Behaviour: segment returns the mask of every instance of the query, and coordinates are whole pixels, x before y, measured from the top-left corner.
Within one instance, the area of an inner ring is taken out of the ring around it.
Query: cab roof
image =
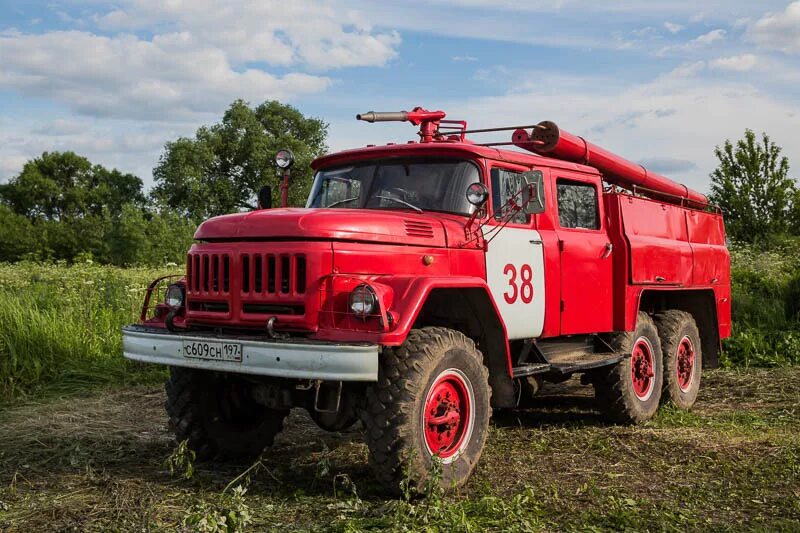
[[[419,156],[436,156],[463,157],[471,159],[481,158],[495,161],[506,162],[524,166],[534,166],[556,168],[598,175],[598,170],[593,167],[564,161],[533,154],[484,146],[467,142],[442,141],[421,143],[413,141],[403,144],[389,143],[385,145],[372,145],[362,148],[344,150],[319,157],[311,163],[312,168],[316,170],[338,166],[356,161]]]

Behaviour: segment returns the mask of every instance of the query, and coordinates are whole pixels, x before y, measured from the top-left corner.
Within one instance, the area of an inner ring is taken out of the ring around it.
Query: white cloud
[[[675,52],[689,52],[707,47],[726,38],[727,34],[726,30],[722,29],[714,29],[687,42],[680,44],[667,46],[661,49],[658,53],[658,55],[664,55]]]
[[[776,50],[789,54],[800,54],[800,1],[796,1],[789,4],[783,12],[777,13],[768,13],[758,20],[750,25],[747,33],[749,38],[759,45],[767,49]]]
[[[468,55],[464,55],[466,56],[454,56],[450,59],[455,62],[475,62],[479,60],[476,57]]]
[[[758,57],[752,54],[745,54],[736,56],[724,57],[713,60],[709,64],[712,69],[740,72],[744,72],[752,70],[758,64]]]
[[[727,32],[723,29],[716,29],[709,32],[694,39],[692,42],[701,45],[709,45],[715,42],[725,39]]]
[[[125,30],[148,29],[158,25],[171,29],[187,32],[200,42],[225,52],[226,56],[233,62],[265,62],[272,65],[305,65],[316,70],[326,70],[355,66],[381,66],[396,56],[396,48],[401,40],[396,32],[373,32],[365,18],[355,10],[335,8],[330,2],[322,0],[233,0],[222,2],[207,0],[174,0],[167,2],[157,2],[150,0],[123,0],[121,8],[95,17],[97,24],[102,28],[116,31]]]
[[[142,122],[129,120],[99,121],[90,117],[59,118],[54,119],[30,118],[24,122],[10,118],[0,119],[0,183],[19,173],[26,161],[48,151],[73,151],[93,162],[134,174],[142,178],[148,187],[151,183],[151,172],[165,143],[178,137],[192,134],[197,126],[189,125],[177,126],[163,122]]]
[[[14,176],[19,174],[28,159],[26,156],[17,154],[4,154],[0,153],[0,183],[4,183]]]
[[[685,28],[685,26],[667,21],[664,24],[664,26],[670,33],[675,34],[679,33],[681,31]]]
[[[235,97],[257,102],[268,99],[291,100],[328,89],[334,81],[319,72],[345,67],[384,65],[395,56],[400,39],[396,32],[374,32],[357,11],[336,8],[326,0],[261,1],[237,0],[222,3],[209,0],[172,0],[164,3],[147,0],[122,0],[114,10],[105,10],[85,20],[103,30],[102,34],[84,29],[28,34],[13,30],[0,31],[0,88],[12,88],[26,95],[45,98],[66,105],[80,115],[151,120],[202,120],[219,114]],[[281,68],[279,75],[271,67]]]
[[[657,78],[650,82],[627,87],[612,79],[585,79],[583,85],[559,82],[555,76],[548,76],[549,86],[501,96],[473,99],[466,102],[454,101],[442,107],[454,118],[466,118],[479,128],[524,122],[531,123],[546,119],[555,121],[568,131],[635,161],[657,161],[662,170],[667,167],[665,157],[675,163],[669,176],[701,191],[708,191],[708,175],[717,164],[712,150],[727,138],[735,139],[742,135],[746,128],[768,132],[787,153],[800,153],[800,139],[795,132],[800,113],[800,104],[780,101],[746,84],[729,82],[701,82],[697,80]],[[520,110],[529,110],[530,115],[520,116]]]
[[[67,31],[32,35],[15,33],[0,36],[0,86],[19,90],[25,94],[43,97],[67,104],[78,113],[106,117],[134,117],[143,119],[186,118],[202,113],[217,112],[236,97],[260,101],[268,98],[289,99],[297,95],[325,90],[331,82],[329,78],[293,72],[278,77],[254,68],[237,71],[230,64],[223,51],[205,46],[188,33],[161,34],[148,41],[129,35],[106,37],[78,31]]]
[[[707,64],[703,61],[699,61],[695,62],[685,63],[680,65],[667,74],[665,77],[672,78],[684,78],[693,76],[704,70]]]

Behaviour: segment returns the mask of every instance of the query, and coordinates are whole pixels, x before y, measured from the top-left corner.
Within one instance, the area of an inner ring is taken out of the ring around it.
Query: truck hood
[[[193,237],[198,240],[213,241],[231,240],[314,239],[360,241],[436,247],[447,247],[447,241],[444,225],[435,215],[411,213],[403,211],[393,212],[379,210],[278,208],[215,217],[204,222],[199,226]]]

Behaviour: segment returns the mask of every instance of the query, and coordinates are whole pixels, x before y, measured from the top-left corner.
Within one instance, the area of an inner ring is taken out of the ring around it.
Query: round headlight
[[[165,296],[165,302],[168,306],[174,310],[181,308],[184,304],[185,298],[185,294],[184,290],[182,286],[177,284],[172,284],[167,288]]]
[[[371,314],[377,310],[377,298],[375,293],[372,288],[365,284],[361,284],[355,288],[350,295],[350,310],[355,314],[363,317]]]
[[[285,149],[279,151],[276,155],[275,160],[278,167],[282,169],[287,169],[293,165],[294,159],[293,153],[289,149]]]
[[[475,182],[468,186],[466,193],[467,200],[471,204],[478,207],[482,206],[488,198],[489,193],[487,187],[483,183]]]

